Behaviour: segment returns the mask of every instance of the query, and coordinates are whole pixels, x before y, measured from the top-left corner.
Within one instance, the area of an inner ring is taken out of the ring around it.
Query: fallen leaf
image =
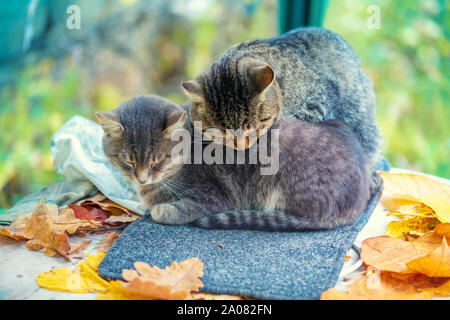
[[[435,179],[421,175],[404,173],[400,173],[378,172],[378,173],[383,179],[383,185],[384,191],[391,194],[402,195],[408,200],[417,199],[420,203],[422,198],[430,196],[433,197],[438,195],[445,199],[450,199],[450,185],[442,183]]]
[[[415,248],[417,253],[418,257],[422,257],[429,254],[437,248],[442,245],[442,236],[439,235],[434,232],[430,232],[423,235],[411,242]]]
[[[115,242],[119,237],[119,235],[115,232],[112,233],[102,239],[102,244],[95,246],[98,252],[108,252],[109,250]]]
[[[430,196],[425,196],[421,198],[421,201],[433,209],[436,216],[441,222],[446,223],[450,223],[450,203],[447,199],[440,195],[434,195]]]
[[[411,219],[402,220],[398,221],[393,221],[389,223],[386,229],[385,234],[396,238],[403,238],[404,234],[408,235],[412,232],[415,234],[423,234],[432,231],[438,222],[436,218],[432,217],[424,217],[418,216]]]
[[[450,277],[450,250],[447,243],[445,237],[443,237],[441,246],[437,248],[430,254],[416,259],[407,263],[406,265],[411,271],[421,273],[426,275],[429,277]]]
[[[407,282],[394,278],[388,273],[376,274],[378,273],[364,276],[347,286],[348,292],[339,291],[333,288],[329,289],[322,293],[320,300],[427,300],[431,298],[431,294],[424,292],[417,292],[413,286]]]
[[[417,206],[422,204],[418,199],[402,194],[398,195],[398,194],[393,195],[386,192],[383,192],[382,196],[380,200],[381,202],[389,211],[394,212],[398,211],[398,208],[403,207],[413,206]]]
[[[136,214],[132,213],[130,214],[123,214],[118,216],[116,215],[112,215],[105,220],[104,223],[112,224],[123,223],[127,223],[132,222],[142,217]]]
[[[52,211],[56,209],[54,206],[46,204],[44,201],[40,201],[31,215],[25,227],[25,235],[30,239],[35,240],[28,246],[35,249],[37,245],[37,240],[39,240],[39,245],[47,249],[46,250],[45,255],[52,256],[57,253],[63,256],[69,261],[68,253],[70,249],[70,245],[68,242],[68,236],[64,233],[57,233],[53,231],[53,222],[51,216]]]
[[[76,218],[86,220],[97,220],[88,212],[90,211],[86,208],[78,205],[72,204],[70,204],[69,207],[74,211],[75,215]]]
[[[161,269],[156,266],[152,267],[143,262],[135,262],[134,266],[136,270],[123,270],[122,277],[127,282],[121,281],[120,283],[123,288],[132,292],[144,295],[156,299],[176,300],[185,299],[194,291],[198,291],[203,285],[200,279],[203,275],[203,262],[197,258],[193,258],[179,263],[174,262],[168,267]]]
[[[379,174],[383,179],[383,183],[386,200],[386,205],[390,211],[394,211],[398,209],[391,210],[396,205],[392,204],[399,199],[404,198],[404,203],[417,201],[422,203],[433,210],[437,218],[442,222],[450,222],[450,202],[446,199],[450,199],[450,185],[429,177],[415,174],[397,173],[379,172]],[[398,199],[395,201],[390,198]]]
[[[87,259],[78,263],[76,269],[62,268],[52,269],[47,272],[43,272],[39,274],[36,280],[38,285],[43,288],[50,290],[62,291],[78,293],[99,292],[105,292],[109,287],[109,283],[98,275],[98,266],[104,257],[106,253],[97,253],[99,254],[92,255],[86,254]]]
[[[87,248],[91,242],[91,240],[83,240],[83,241],[72,243],[70,243],[70,250],[68,253],[70,259],[79,259],[83,258],[84,253],[81,251]]]
[[[101,193],[99,193],[95,195],[94,196],[82,199],[76,202],[75,204],[80,205],[83,203],[88,202],[90,202],[97,203],[105,200],[107,198]]]
[[[450,223],[441,223],[435,227],[434,232],[435,234],[442,237],[443,236],[447,238],[448,239],[450,239]]]
[[[101,225],[101,223],[96,221],[90,220],[84,220],[80,219],[75,216],[75,212],[69,207],[60,208],[57,215],[52,217],[54,225],[53,230],[59,233],[67,232],[68,234],[72,234],[80,230],[87,230],[98,229]]]
[[[406,263],[419,257],[418,256],[416,249],[412,243],[400,239],[387,236],[380,236],[369,238],[363,241],[361,245],[361,260],[366,265],[375,267],[382,271],[389,271],[401,273],[408,270]]]

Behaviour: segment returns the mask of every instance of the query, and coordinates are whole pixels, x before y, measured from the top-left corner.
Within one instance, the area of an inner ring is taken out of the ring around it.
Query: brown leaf
[[[132,222],[140,218],[140,216],[136,214],[132,213],[130,214],[123,214],[118,216],[116,215],[112,215],[103,222],[105,223],[112,224],[116,224],[127,223]]]
[[[72,243],[70,243],[70,250],[68,254],[71,260],[72,259],[79,259],[83,258],[84,255],[82,251],[83,250],[87,248],[91,242],[91,240],[83,240],[83,241]]]
[[[79,230],[90,230],[99,228],[102,224],[100,222],[92,220],[84,220],[80,219],[75,216],[75,212],[69,207],[64,207],[59,209],[58,215],[52,217],[54,225],[54,231],[60,233],[67,232],[68,234],[72,234]]]
[[[431,298],[430,294],[423,292],[417,292],[413,286],[407,282],[394,277],[389,273],[385,273],[381,272],[368,275],[359,279],[347,286],[348,292],[343,292],[332,288],[322,293],[320,300],[423,300],[421,299],[427,300]]]
[[[424,257],[418,258],[406,264],[410,270],[424,274],[430,277],[450,277],[450,251],[447,242],[444,236],[441,245],[432,252]]]
[[[119,237],[119,235],[115,232],[112,233],[102,239],[102,244],[95,246],[98,252],[108,252],[109,250],[115,242]]]
[[[435,234],[441,237],[444,236],[448,239],[450,239],[450,223],[441,223],[435,227],[434,232]]]
[[[123,270],[122,276],[127,282],[120,281],[121,286],[127,290],[156,299],[175,300],[187,298],[193,291],[197,291],[203,285],[200,279],[203,275],[203,262],[197,258],[193,258],[179,263],[174,262],[168,267],[161,269],[157,267],[152,267],[143,262],[136,262],[134,265],[137,270]]]
[[[54,210],[57,210],[56,206],[49,205],[43,202],[45,201],[40,201],[31,215],[25,227],[25,235],[29,238],[31,242],[27,247],[36,248],[37,244],[38,243],[47,249],[44,255],[53,255],[57,252],[69,260],[68,253],[70,249],[70,245],[68,242],[68,236],[64,233],[57,233],[53,231],[53,227],[54,227],[51,215]],[[38,242],[32,240],[40,240]]]
[[[380,236],[363,240],[361,247],[361,259],[364,264],[375,267],[382,271],[403,272],[408,270],[406,263],[419,257],[418,256],[416,249],[412,243],[395,238],[392,238],[388,236]]]

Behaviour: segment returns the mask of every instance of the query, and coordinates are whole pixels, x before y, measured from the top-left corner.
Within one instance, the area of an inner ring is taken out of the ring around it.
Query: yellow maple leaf
[[[385,234],[394,237],[398,238],[410,234],[411,231],[414,231],[415,234],[422,233],[426,233],[432,231],[438,222],[436,218],[432,217],[424,217],[418,216],[411,219],[402,220],[398,221],[393,221],[389,223],[385,231]]]
[[[109,283],[98,275],[98,266],[106,254],[102,252],[94,255],[86,254],[87,259],[77,264],[77,266],[75,270],[67,268],[61,268],[53,269],[47,272],[39,273],[36,282],[41,287],[50,290],[70,292],[76,293],[99,292],[103,292],[107,290],[109,286]]]
[[[395,211],[400,207],[406,205],[413,205],[418,203],[422,203],[432,209],[437,218],[442,222],[450,222],[450,184],[443,183],[435,179],[422,175],[403,173],[378,172],[382,178],[384,187],[382,202],[390,212]]]

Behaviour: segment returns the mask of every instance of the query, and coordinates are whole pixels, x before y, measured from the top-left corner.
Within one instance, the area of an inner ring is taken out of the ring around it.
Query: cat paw
[[[183,223],[181,214],[177,208],[173,205],[169,203],[162,203],[164,204],[159,204],[152,207],[151,212],[151,216],[154,221],[161,224],[179,224]]]

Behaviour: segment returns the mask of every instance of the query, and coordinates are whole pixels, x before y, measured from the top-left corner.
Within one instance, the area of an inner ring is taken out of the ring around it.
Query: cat
[[[103,143],[105,153],[111,162],[139,187],[140,196],[147,206],[154,221],[163,224],[187,224],[210,229],[250,229],[272,231],[296,231],[334,228],[355,222],[364,211],[370,197],[367,177],[365,173],[367,162],[357,138],[341,120],[330,120],[318,123],[295,120],[277,121],[271,128],[279,130],[279,169],[274,175],[261,175],[261,163],[229,164],[174,164],[174,158],[169,156],[175,143],[167,134],[178,128],[193,134],[193,126],[187,114],[189,104],[180,106],[157,96],[140,96],[121,104],[118,108],[108,112],[97,113],[97,117],[105,132]],[[246,150],[240,151],[216,145],[236,153],[244,152],[247,158],[252,149],[261,146],[263,137]],[[268,144],[275,137],[273,129],[266,132]],[[148,167],[152,167],[144,176],[140,173]],[[204,150],[210,143],[201,146]]]
[[[368,162],[368,174],[372,176],[373,189],[381,182],[374,169],[378,157],[382,139],[375,118],[375,96],[372,81],[362,70],[357,56],[349,44],[339,35],[329,30],[315,27],[297,29],[279,36],[262,40],[253,40],[235,45],[225,52],[194,80],[182,82],[182,86],[191,100],[190,117],[194,121],[201,121],[205,130],[213,127],[223,131],[227,129],[239,129],[245,132],[253,130],[262,136],[277,120],[298,119],[312,122],[316,122],[332,119],[340,119],[346,123],[358,138]],[[256,139],[239,142],[240,148],[248,148]],[[230,147],[239,148],[237,141],[228,140]]]

